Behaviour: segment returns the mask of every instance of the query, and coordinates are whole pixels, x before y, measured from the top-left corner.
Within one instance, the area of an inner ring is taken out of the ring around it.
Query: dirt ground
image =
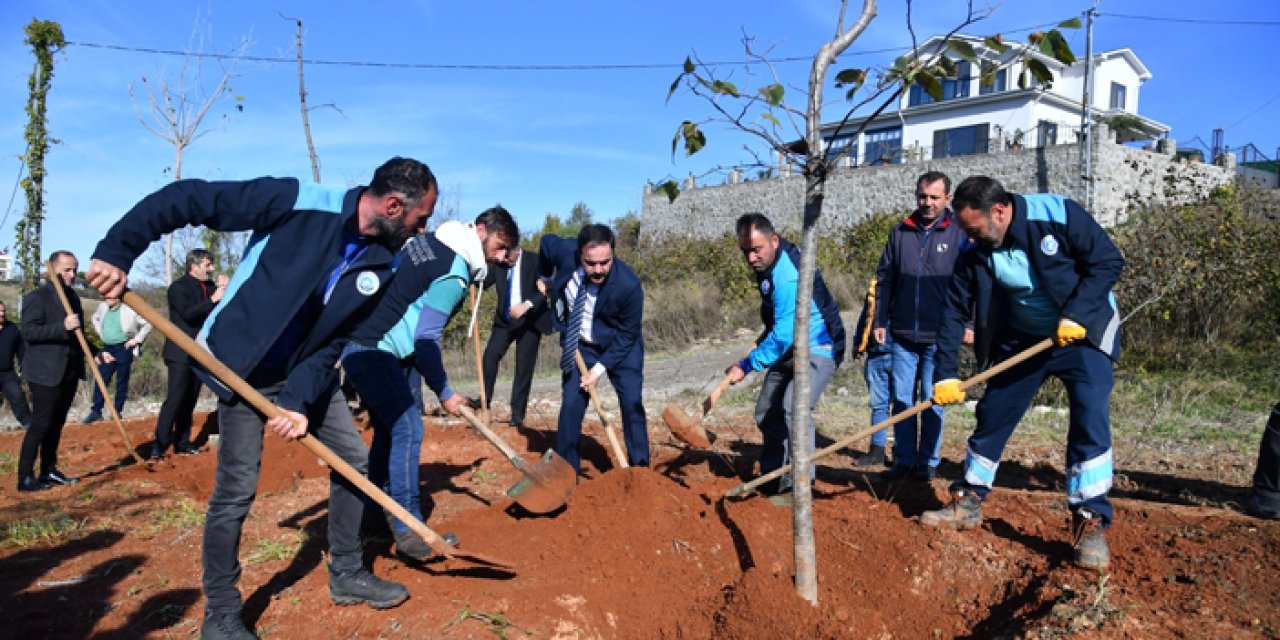
[[[428,417],[421,473],[431,528],[458,535],[463,549],[503,559],[516,567],[510,573],[452,562],[411,565],[396,559],[387,538],[369,540],[365,554],[379,575],[408,585],[412,599],[390,611],[335,606],[328,599],[324,549],[328,471],[302,447],[268,436],[258,500],[247,522],[241,552],[246,616],[260,637],[283,638],[1176,638],[1276,638],[1280,633],[1280,523],[1257,521],[1232,510],[1188,504],[1168,484],[1192,488],[1213,480],[1130,473],[1118,487],[1116,524],[1109,533],[1114,561],[1108,574],[1073,567],[1060,470],[1010,460],[1001,470],[1000,487],[986,504],[983,527],[966,532],[930,529],[917,516],[946,497],[946,481],[889,483],[853,469],[844,455],[823,463],[814,508],[821,603],[814,607],[794,595],[790,512],[760,497],[724,501],[723,493],[749,476],[758,448],[747,416],[709,423],[719,439],[712,453],[685,450],[674,441],[653,411],[650,428],[655,464],[652,469],[614,469],[597,425],[588,420],[583,476],[567,507],[547,516],[529,517],[504,494],[520,476],[497,451],[459,422]],[[200,516],[213,485],[214,451],[150,465],[127,464],[114,426],[69,424],[61,448],[61,467],[85,478],[79,485],[19,497],[11,473],[0,487],[0,524],[7,532],[0,557],[0,638],[185,638],[197,635],[204,605],[200,589]],[[554,428],[545,411],[531,411],[531,425],[519,430],[498,422],[495,430],[521,451],[541,452],[551,444]],[[60,528],[60,536],[16,544],[13,526],[36,521]],[[152,422],[138,418],[125,424],[139,451],[149,446]],[[22,433],[0,434],[0,451],[16,454]],[[959,467],[947,463],[942,474],[953,478]],[[197,440],[205,446],[210,419]]]

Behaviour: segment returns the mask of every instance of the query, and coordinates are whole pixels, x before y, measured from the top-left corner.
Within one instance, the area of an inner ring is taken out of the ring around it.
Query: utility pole
[[[1087,210],[1092,210],[1091,188],[1093,180],[1092,171],[1093,141],[1091,122],[1091,102],[1093,75],[1093,29],[1094,19],[1098,14],[1097,7],[1101,0],[1095,0],[1095,5],[1085,12],[1087,26],[1086,37],[1085,73],[1082,97],[1080,165],[1081,163],[1081,179],[1084,197],[1084,203]]]

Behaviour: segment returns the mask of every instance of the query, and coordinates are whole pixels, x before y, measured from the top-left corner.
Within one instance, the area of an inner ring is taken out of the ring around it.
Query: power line
[[[1230,125],[1227,125],[1224,129],[1230,129],[1240,124],[1251,117],[1255,115],[1277,100],[1280,100],[1280,94],[1273,97],[1254,110]]]
[[[1100,13],[1099,16],[1128,19],[1164,22],[1243,26],[1280,26],[1280,21],[1266,20],[1261,21],[1204,19],[1200,18],[1183,18],[1110,13]]]

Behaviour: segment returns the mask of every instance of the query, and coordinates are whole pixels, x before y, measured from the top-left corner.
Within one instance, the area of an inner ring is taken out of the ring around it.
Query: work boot
[[[1105,536],[1101,517],[1087,509],[1079,509],[1073,515],[1073,530],[1075,539],[1073,560],[1076,565],[1084,568],[1105,569],[1109,566],[1109,549]]]
[[[67,476],[55,468],[43,474],[39,478],[40,481],[51,486],[58,485],[70,485],[78,483],[81,479]]]
[[[951,504],[943,508],[924,512],[921,516],[921,522],[927,525],[938,527],[949,525],[961,529],[971,528],[979,526],[982,522],[981,501],[978,496],[971,493],[954,494]]]
[[[201,640],[257,640],[257,636],[248,629],[240,618],[239,612],[207,612],[201,628]]]
[[[419,535],[411,531],[408,531],[394,535],[396,554],[411,560],[421,562],[430,558],[434,553],[433,551]]]
[[[872,445],[869,449],[867,453],[859,455],[854,458],[854,465],[860,467],[876,466],[885,464],[885,447],[881,445]]]
[[[330,573],[329,587],[331,599],[335,604],[346,605],[365,603],[376,609],[385,609],[393,607],[405,601],[409,596],[407,588],[400,584],[380,579],[363,566],[356,570],[344,573]]]

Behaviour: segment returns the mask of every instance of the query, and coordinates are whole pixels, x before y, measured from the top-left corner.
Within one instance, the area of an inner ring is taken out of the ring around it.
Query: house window
[[[986,86],[979,82],[979,91],[980,95],[985,95],[993,93],[1002,92],[1007,90],[1008,72],[1008,68],[1002,68],[997,71],[990,86]]]
[[[865,165],[897,164],[901,162],[902,134],[901,127],[888,128],[869,131],[865,133]]]
[[[830,161],[834,161],[838,155],[846,151],[853,139],[851,135],[845,134],[827,140],[826,158]]]
[[[984,153],[988,152],[989,123],[934,131],[933,148],[933,159]]]
[[[970,73],[970,63],[966,61],[961,61],[956,64],[957,71],[955,79],[941,79],[942,85],[942,97],[943,101],[961,97],[966,97],[970,95],[971,78]],[[909,91],[908,106],[915,106],[927,104],[934,102],[931,96],[919,85],[913,84]]]
[[[1124,110],[1126,107],[1126,89],[1125,85],[1112,82],[1110,92],[1110,109]]]
[[[1058,123],[1041,120],[1038,126],[1038,147],[1044,147],[1057,144]]]

